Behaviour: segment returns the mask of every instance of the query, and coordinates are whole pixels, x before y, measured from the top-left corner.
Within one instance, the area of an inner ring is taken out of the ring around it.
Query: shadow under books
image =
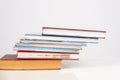
[[[102,58],[98,57],[95,57],[91,58],[84,58],[79,60],[75,60],[67,61],[68,60],[62,61],[62,69],[66,69],[70,68],[68,69],[72,68],[70,69],[75,68],[86,68],[99,67],[111,66],[115,65],[119,65],[120,67],[120,59],[118,58],[111,58],[113,57],[109,58],[111,57],[107,58],[106,57]]]
[[[71,72],[66,72],[59,70],[0,70],[0,80],[17,80],[18,78],[24,80],[78,80],[75,74]],[[30,77],[25,77],[28,76]],[[20,77],[21,76],[23,77]]]

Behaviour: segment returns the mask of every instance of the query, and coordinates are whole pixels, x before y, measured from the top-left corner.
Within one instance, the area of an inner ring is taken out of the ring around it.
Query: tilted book
[[[49,27],[42,27],[42,35],[46,36],[44,35],[51,36],[55,36],[68,37],[72,37],[76,38],[74,37],[81,38],[95,38],[104,39],[105,37],[105,35],[106,31],[96,30],[89,30],[81,29],[77,29],[63,28]]]
[[[58,36],[60,37],[56,36],[46,36],[39,34],[25,34],[25,37],[23,39],[31,40],[38,41],[44,40],[49,41],[55,41],[64,42],[68,42],[81,43],[98,43],[98,38],[78,38],[70,37]]]
[[[68,45],[72,46],[70,45],[75,46],[87,46],[87,43],[83,43],[71,42],[61,41],[57,41],[43,40],[34,40],[26,39],[22,39],[18,42],[20,43],[29,44],[50,44],[63,45]]]

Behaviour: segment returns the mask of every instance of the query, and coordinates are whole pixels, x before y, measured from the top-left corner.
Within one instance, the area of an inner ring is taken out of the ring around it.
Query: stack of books
[[[25,34],[25,37],[22,39],[17,43],[15,45],[14,49],[17,50],[18,55],[17,58],[20,59],[52,59],[69,60],[79,60],[79,50],[82,50],[82,46],[86,46],[88,42],[89,43],[98,43],[98,39],[104,39],[105,37],[105,31],[91,30],[74,29],[61,28],[47,27],[43,27],[42,30],[42,34]]]
[[[15,44],[14,48],[17,52],[16,58],[17,60],[21,60],[28,61],[28,63],[32,63],[31,60],[33,60],[33,62],[39,60],[48,61],[45,63],[51,64],[53,63],[52,67],[52,68],[48,66],[47,65],[47,69],[60,69],[61,67],[61,60],[79,60],[79,51],[83,49],[82,48],[83,46],[87,46],[88,43],[97,44],[99,39],[105,39],[105,35],[106,31],[97,30],[93,30],[75,29],[62,28],[50,27],[42,27],[42,34],[25,34],[25,37],[20,39],[20,41],[19,42]],[[46,69],[45,67],[46,65],[42,68],[45,69]],[[52,61],[56,61],[57,62],[52,63],[54,62]],[[56,66],[57,65],[59,66]]]

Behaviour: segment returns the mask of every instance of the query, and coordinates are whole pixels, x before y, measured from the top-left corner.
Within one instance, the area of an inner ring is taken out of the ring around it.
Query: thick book
[[[58,48],[52,48],[40,47],[26,46],[14,46],[14,48],[12,49],[17,50],[25,50],[32,51],[36,51],[49,52],[65,52],[74,53],[78,53],[79,51],[79,49],[72,49]]]
[[[50,59],[48,60],[54,59],[67,60],[79,60],[79,53],[77,54],[63,53],[58,53],[52,52],[54,53],[47,53],[49,52],[44,53],[40,52],[41,53],[35,52],[18,52],[17,55],[18,53],[17,58],[18,59]]]
[[[26,46],[30,47],[28,46],[35,47],[39,47],[52,48],[59,48],[72,49],[80,49],[81,51],[82,47],[81,46],[69,45],[56,44],[34,44],[28,43],[30,44],[20,43],[16,43],[15,46],[24,46],[28,47]]]
[[[79,37],[84,38],[97,38],[104,39],[105,37],[105,35],[106,31],[98,30],[89,30],[81,29],[77,29],[63,28],[49,27],[43,27],[42,30],[42,35],[53,36],[58,36],[71,37],[77,37],[81,38]]]
[[[67,42],[83,43],[98,43],[98,37],[97,39],[85,38],[78,38],[68,37],[64,37],[58,36],[60,37],[54,36],[43,36],[40,34],[25,34],[25,37],[22,39],[32,40],[39,41],[44,40],[51,41],[55,41],[64,42],[62,41]]]
[[[61,69],[61,60],[19,60],[17,59],[17,55],[15,54],[8,54],[6,55],[0,59],[0,69],[3,70],[48,70]]]

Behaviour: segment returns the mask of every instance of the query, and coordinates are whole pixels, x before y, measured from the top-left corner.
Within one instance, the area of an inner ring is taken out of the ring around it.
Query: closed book
[[[69,42],[82,43],[98,43],[98,39],[82,38],[78,38],[68,37],[64,37],[58,36],[60,37],[54,36],[43,36],[40,34],[25,34],[25,37],[22,39],[32,40],[39,41],[43,40],[56,41],[63,42],[61,41]]]
[[[52,48],[59,48],[72,49],[80,49],[81,51],[82,47],[81,46],[69,45],[56,44],[36,44],[28,43],[30,44],[21,43],[17,43],[14,45],[19,46],[28,46],[35,47],[39,47]]]
[[[6,55],[0,59],[0,69],[4,70],[8,69],[6,70],[50,70],[57,69],[61,69],[61,60],[19,60],[17,59],[17,55],[15,54],[8,54]]]
[[[45,51],[40,51],[28,50],[17,50],[17,52],[25,52],[38,53],[53,53],[66,54],[79,54],[79,52],[57,52]]]
[[[49,60],[54,59],[67,60],[79,60],[79,53],[77,54],[61,53],[62,54],[58,53],[54,53],[56,52],[50,53],[46,53],[48,52],[44,53],[40,52],[41,53],[33,52],[18,52],[17,59],[51,59]]]
[[[89,30],[81,29],[77,29],[63,28],[49,27],[43,27],[42,30],[42,35],[46,35],[49,36],[47,35],[52,36],[58,36],[71,37],[75,37],[88,38],[99,38],[104,39],[105,37],[105,35],[106,31],[96,30]]]
[[[80,42],[82,43],[78,42],[80,43],[75,42],[71,42],[61,41],[57,41],[43,40],[34,40],[26,39],[22,39],[21,38],[20,43],[29,44],[50,44],[63,45],[67,45],[80,46],[87,46],[87,43],[84,43]]]
[[[33,46],[35,47],[31,46],[16,46],[15,44],[14,49],[15,50],[25,50],[34,51],[38,51],[47,52],[45,51],[50,52],[64,52],[75,53],[79,52],[79,49],[74,49],[60,48],[53,48],[41,47],[37,47]]]

